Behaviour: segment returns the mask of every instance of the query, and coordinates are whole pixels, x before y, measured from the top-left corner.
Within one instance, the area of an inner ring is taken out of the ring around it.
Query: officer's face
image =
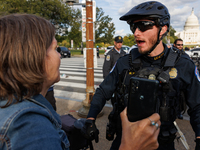
[[[156,43],[159,29],[155,26],[153,21],[145,19],[141,19],[141,20],[134,21],[135,27],[133,28],[135,40],[137,44],[139,52],[142,54],[146,54],[152,47],[155,43]]]
[[[114,41],[115,48],[118,50],[120,50],[122,46],[122,43],[118,43]]]
[[[183,48],[183,41],[179,41],[179,39],[176,43],[176,44],[173,45],[180,50],[184,49]]]

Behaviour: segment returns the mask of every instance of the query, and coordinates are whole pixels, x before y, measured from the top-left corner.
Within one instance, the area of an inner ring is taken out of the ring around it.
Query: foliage
[[[95,37],[96,43],[104,43],[104,45],[107,43],[113,43],[113,37],[115,33],[115,30],[114,23],[112,23],[112,17],[111,19],[108,15],[104,16],[104,12],[102,8],[97,7],[96,10],[96,14],[95,31]]]
[[[69,41],[73,40],[73,47],[81,47],[81,42],[79,41],[82,41],[82,36],[81,25],[82,21],[81,23],[81,17],[82,17],[80,9],[75,10],[74,8],[72,11],[72,19],[70,23],[71,28],[69,34],[68,32],[68,37]]]
[[[97,43],[96,42],[95,47],[99,46],[100,47],[104,47],[104,43],[102,41],[101,43]]]
[[[59,46],[64,46],[70,48],[70,44],[67,40],[63,40],[60,44],[59,42]]]
[[[69,20],[71,20],[71,8],[64,4],[59,0],[0,0],[0,14],[3,15],[16,13],[20,13],[35,14],[39,16],[43,17],[49,20],[54,24],[57,29],[57,34],[61,33],[66,30],[67,27],[69,27]]]
[[[130,47],[136,44],[135,39],[133,34],[129,34],[126,36],[124,36],[123,41],[123,45],[126,45]]]

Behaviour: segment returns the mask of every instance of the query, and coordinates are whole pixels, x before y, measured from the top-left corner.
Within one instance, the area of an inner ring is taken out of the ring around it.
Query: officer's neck
[[[162,53],[164,51],[164,47],[162,41],[161,41],[152,52],[147,56],[152,57],[153,57],[158,55]]]
[[[114,47],[116,51],[120,52],[120,49],[118,49],[115,47]]]

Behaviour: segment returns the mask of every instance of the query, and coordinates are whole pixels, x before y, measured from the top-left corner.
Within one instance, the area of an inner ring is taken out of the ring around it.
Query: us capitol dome
[[[176,32],[175,35],[176,36],[182,39],[183,40],[183,44],[186,45],[200,45],[200,31],[199,27],[200,27],[198,18],[197,17],[194,13],[194,9],[192,9],[191,15],[188,17],[186,21],[184,26],[184,30],[180,32]]]

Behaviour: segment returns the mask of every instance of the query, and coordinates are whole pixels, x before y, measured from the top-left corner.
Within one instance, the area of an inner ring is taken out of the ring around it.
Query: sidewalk
[[[104,115],[101,117],[97,118],[96,122],[97,128],[98,128],[100,132],[99,137],[99,143],[96,144],[93,140],[93,142],[94,150],[109,150],[109,149],[111,145],[112,141],[111,142],[107,140],[106,139],[106,126],[108,122],[108,116],[112,108],[108,107],[104,107],[104,110],[103,108]],[[68,100],[56,98],[57,112],[58,114],[62,115],[69,114],[73,115],[76,119],[81,118],[77,115],[77,111],[82,107],[82,103],[77,101]],[[195,140],[195,135],[188,120],[181,120],[177,119],[176,121],[179,127],[185,136],[188,143],[190,147],[190,150],[194,150],[195,149],[195,145],[194,138]],[[179,139],[178,143],[176,139],[175,143],[176,147],[176,150],[185,150],[184,146],[183,145]]]

